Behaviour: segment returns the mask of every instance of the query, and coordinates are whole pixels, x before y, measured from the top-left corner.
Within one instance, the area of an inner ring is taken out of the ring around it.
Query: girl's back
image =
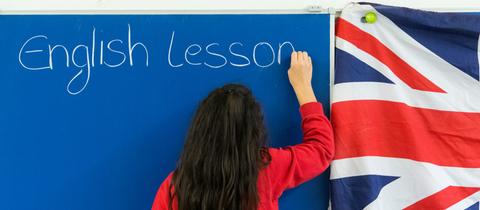
[[[186,139],[185,145],[176,170],[170,174],[160,186],[151,210],[210,210],[214,209],[235,210],[259,209],[263,210],[278,209],[278,199],[285,190],[294,187],[319,175],[327,168],[333,157],[334,148],[333,143],[333,134],[330,123],[323,113],[322,105],[317,102],[310,84],[312,71],[311,60],[306,53],[292,53],[292,64],[288,74],[300,104],[300,112],[302,119],[303,140],[301,144],[278,149],[265,147],[266,141],[266,134],[260,106],[246,87],[239,85],[227,85],[212,92],[201,104],[194,118]]]

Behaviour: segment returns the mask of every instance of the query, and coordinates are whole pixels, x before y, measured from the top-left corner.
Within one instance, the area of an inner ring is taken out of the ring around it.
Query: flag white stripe
[[[458,167],[440,166],[432,163],[416,161],[408,159],[372,156],[363,156],[365,157],[338,159],[340,160],[334,160],[331,165],[331,179],[343,178],[353,176],[374,174],[390,176],[399,176],[404,177],[414,175],[416,176],[427,175],[433,180],[423,184],[429,184],[438,182],[442,182],[446,185],[459,186],[480,187],[480,168],[466,168]],[[435,173],[435,177],[431,175]]]
[[[372,156],[342,159],[333,161],[331,165],[331,179],[335,179],[349,177],[365,175],[379,175],[401,177],[384,187],[376,200],[368,205],[365,209],[397,209],[404,208],[449,186],[480,187],[480,168],[447,167],[435,165],[435,164],[399,158],[392,158]]]
[[[460,100],[454,95],[446,94],[440,95],[439,93],[419,91],[412,89],[406,90],[393,84],[373,82],[358,82],[354,83],[342,83],[334,85],[334,94],[330,97],[333,105],[338,102],[360,100],[376,100],[389,101],[401,103],[414,107],[448,111],[453,111],[471,113],[476,113],[480,112],[480,106],[476,107],[471,105],[471,103],[466,103]]]

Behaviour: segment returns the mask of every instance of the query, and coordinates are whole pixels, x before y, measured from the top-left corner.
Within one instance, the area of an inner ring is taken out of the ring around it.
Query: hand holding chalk
[[[314,94],[313,89],[311,85],[312,75],[312,61],[310,56],[308,56],[308,53],[299,51],[300,52],[293,52],[291,56],[291,66],[289,70],[288,69],[288,74],[289,80],[295,92],[300,105],[302,105],[309,102],[313,102],[317,101],[317,100]]]

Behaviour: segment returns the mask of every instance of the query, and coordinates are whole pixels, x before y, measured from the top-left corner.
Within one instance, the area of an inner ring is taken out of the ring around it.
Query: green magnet
[[[367,12],[365,16],[364,19],[365,17],[365,22],[368,23],[375,23],[377,20],[377,15],[373,12],[368,12],[368,14]]]

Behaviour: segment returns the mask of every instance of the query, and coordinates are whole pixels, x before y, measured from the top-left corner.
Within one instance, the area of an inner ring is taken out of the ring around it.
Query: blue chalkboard
[[[149,209],[158,187],[168,173],[174,169],[189,122],[198,103],[213,88],[232,82],[248,85],[263,105],[271,146],[282,146],[299,143],[301,139],[298,105],[286,75],[291,49],[308,50],[314,61],[314,89],[329,113],[329,14],[260,15],[4,15],[0,16],[0,137],[0,209],[11,210],[132,210]],[[285,192],[280,202],[281,209],[326,209],[328,202],[328,174],[323,175],[293,190]]]

